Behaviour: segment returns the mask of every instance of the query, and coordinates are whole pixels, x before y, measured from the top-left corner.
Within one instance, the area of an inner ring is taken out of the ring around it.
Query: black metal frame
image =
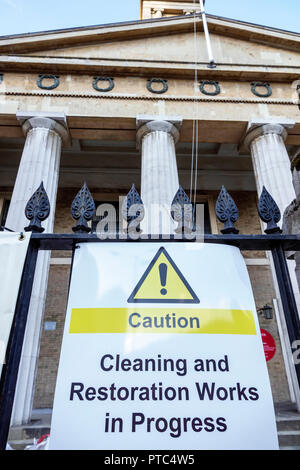
[[[171,209],[171,214],[182,232],[180,237],[176,235],[171,235],[167,237],[160,235],[143,236],[134,240],[130,235],[130,225],[141,221],[141,208],[142,202],[136,190],[131,189],[124,203],[122,214],[128,224],[128,228],[125,234],[117,234],[115,239],[101,239],[94,233],[90,234],[87,230],[87,223],[93,219],[95,210],[94,201],[85,183],[82,189],[75,198],[72,207],[72,214],[77,223],[73,230],[74,234],[45,234],[40,224],[46,218],[45,213],[49,214],[48,200],[43,185],[39,186],[39,197],[32,197],[25,211],[26,217],[31,221],[26,230],[32,232],[23,272],[7,353],[0,384],[0,450],[5,450],[8,436],[17,379],[31,296],[37,259],[40,250],[67,250],[72,251],[72,259],[77,243],[124,243],[171,242],[178,243],[182,242],[197,243],[197,237],[191,239],[190,224],[190,218],[185,219],[185,208],[188,207],[188,214],[191,214],[191,203],[181,187],[174,199],[177,206],[177,211]],[[300,323],[286,260],[285,251],[300,251],[300,235],[283,235],[277,224],[280,219],[278,214],[279,210],[271,195],[264,188],[259,201],[258,212],[261,219],[268,224],[264,235],[241,235],[234,225],[238,218],[238,210],[233,200],[223,186],[217,202],[216,211],[217,217],[225,225],[221,235],[204,234],[201,239],[202,243],[222,244],[235,246],[242,250],[253,251],[271,251],[279,287],[290,343],[300,339]],[[300,390],[300,364],[295,364],[295,369]],[[136,216],[129,210],[138,202]],[[186,219],[189,230],[185,233]],[[183,209],[178,211],[178,205]]]

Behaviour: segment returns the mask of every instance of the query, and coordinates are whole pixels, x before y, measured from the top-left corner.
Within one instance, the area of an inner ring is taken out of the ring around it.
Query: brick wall
[[[67,302],[67,295],[69,282],[70,270],[70,266],[51,266],[49,277],[48,289],[41,341],[38,368],[36,382],[34,402],[34,408],[51,408],[53,401],[62,339]],[[45,331],[44,326],[46,322],[56,322],[56,329],[53,331]]]
[[[267,320],[261,315],[258,316],[260,325],[261,328],[269,332],[274,338],[276,345],[276,355],[269,361],[267,363],[273,396],[274,402],[289,401],[290,399],[288,386],[283,359],[282,352],[278,330],[274,309],[273,310],[273,320]],[[267,304],[273,306],[272,300],[275,296],[271,272],[269,266],[248,266],[248,270],[254,294],[255,302],[257,310],[258,310]]]

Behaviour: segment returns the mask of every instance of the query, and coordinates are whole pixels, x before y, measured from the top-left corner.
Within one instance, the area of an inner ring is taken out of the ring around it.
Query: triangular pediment
[[[46,51],[59,54],[59,50],[74,49],[79,51],[82,46],[99,43],[124,42],[131,40],[145,40],[153,38],[186,33],[194,31],[194,15],[146,20],[69,29],[0,37],[0,54],[9,53],[21,53],[26,54]],[[300,41],[300,34],[228,19],[208,15],[208,23],[210,32],[219,36],[233,38],[277,48],[299,51]],[[202,17],[197,15],[196,20],[197,30],[203,32]]]
[[[170,35],[163,35],[131,39],[118,42],[105,42],[54,49],[31,53],[32,56],[38,56],[77,59],[113,59],[153,61],[165,62],[164,61],[195,63],[207,63],[207,52],[204,32],[200,31],[195,38],[193,32],[181,32]],[[210,37],[216,64],[234,64],[275,66],[286,65],[300,66],[300,52],[288,51],[282,48],[260,44],[220,34],[212,33]]]
[[[0,57],[8,57],[5,60],[8,67],[12,67],[16,57],[22,57],[18,63],[19,68],[32,62],[33,70],[37,70],[44,62],[49,70],[64,71],[64,64],[71,70],[80,69],[84,64],[92,70],[94,64],[96,69],[102,65],[100,61],[127,61],[128,67],[135,65],[149,70],[159,64],[163,71],[163,64],[169,64],[166,69],[176,68],[176,64],[181,64],[183,68],[192,69],[195,62],[206,66],[208,59],[202,21],[200,16],[196,18],[197,36],[194,35],[195,20],[193,16],[155,19],[84,28],[7,37],[0,38]],[[222,18],[209,16],[208,21],[215,62],[219,64],[247,66],[300,67],[300,34],[292,33]]]

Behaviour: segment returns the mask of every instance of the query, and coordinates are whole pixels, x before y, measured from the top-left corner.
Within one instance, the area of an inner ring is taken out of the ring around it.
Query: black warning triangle
[[[151,262],[127,301],[129,303],[200,303],[200,301],[195,293],[164,247],[161,247]]]

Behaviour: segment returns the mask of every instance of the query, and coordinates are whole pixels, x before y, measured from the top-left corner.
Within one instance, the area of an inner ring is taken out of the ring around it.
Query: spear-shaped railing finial
[[[25,216],[30,222],[29,226],[23,229],[27,232],[31,232],[42,233],[45,229],[41,226],[41,222],[45,220],[49,217],[50,211],[50,202],[44,187],[43,182],[41,182],[40,186],[34,193],[29,200],[25,208]]]
[[[264,233],[268,234],[281,233],[282,231],[277,224],[281,218],[281,213],[279,208],[275,201],[268,191],[266,189],[264,185],[263,187],[261,195],[259,199],[258,208],[258,212],[260,217],[263,222],[267,223],[267,226]]]
[[[234,223],[238,220],[239,214],[238,209],[233,199],[227,191],[223,185],[218,197],[216,205],[216,213],[218,220],[224,224],[224,228],[220,233],[227,234],[237,234],[240,232],[235,228]]]
[[[88,222],[92,220],[95,214],[96,209],[94,201],[92,196],[85,182],[81,190],[77,194],[73,201],[71,208],[71,212],[73,219],[77,221],[77,224],[72,228],[73,232],[78,233],[89,233],[92,229],[88,226]]]

